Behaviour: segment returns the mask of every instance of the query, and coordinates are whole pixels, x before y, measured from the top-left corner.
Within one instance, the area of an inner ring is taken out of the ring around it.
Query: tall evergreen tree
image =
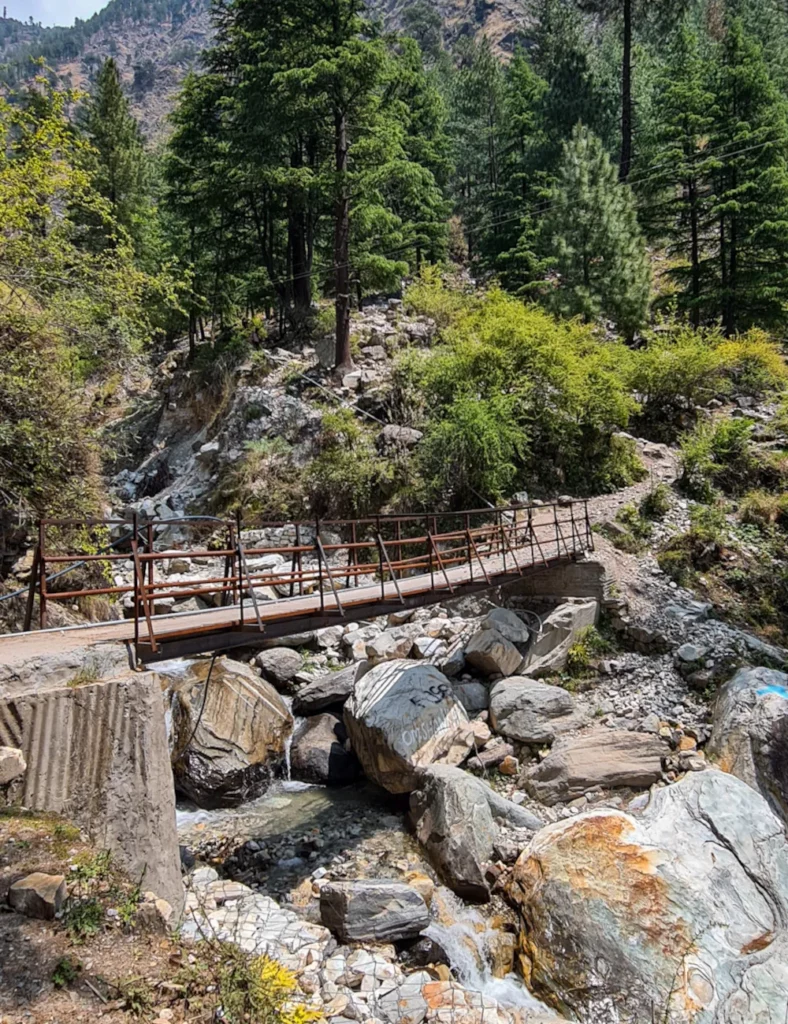
[[[545,223],[545,232],[553,253],[558,280],[552,298],[555,309],[566,315],[582,315],[587,321],[602,316],[610,317],[629,340],[647,316],[650,288],[650,269],[645,243],[638,224],[633,196],[628,186],[618,182],[616,171],[600,140],[584,127],[577,126],[570,141],[564,146],[564,159],[552,197],[552,207]]]
[[[680,287],[680,306],[689,311],[692,323],[697,327],[709,312],[709,303],[706,259],[709,225],[708,177],[713,163],[707,144],[712,122],[713,94],[710,90],[706,65],[697,35],[686,18],[674,38],[656,90],[653,114],[656,169],[649,177],[646,193],[652,201],[650,208],[650,227],[658,237],[667,239],[669,256],[680,260],[669,272]]]
[[[715,102],[710,137],[714,198],[711,212],[716,222],[717,287],[724,331],[729,335],[755,324],[770,327],[787,323],[788,284],[785,271],[788,259],[788,128],[785,101],[770,78],[760,45],[745,33],[740,20],[734,18],[721,45],[714,77]]]
[[[138,251],[142,246],[146,226],[146,214],[149,208],[147,188],[146,158],[141,133],[122,88],[119,71],[114,59],[108,57],[99,71],[93,91],[82,113],[81,125],[92,146],[88,161],[95,189],[108,200],[113,221],[128,233]],[[112,239],[106,237],[101,227],[94,223],[92,233],[95,244],[113,244]]]

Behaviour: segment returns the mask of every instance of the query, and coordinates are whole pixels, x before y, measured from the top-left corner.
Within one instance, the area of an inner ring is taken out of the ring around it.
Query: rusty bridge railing
[[[28,593],[24,629],[31,630],[37,600],[39,629],[47,628],[49,604],[104,597],[125,603],[127,618],[133,618],[136,643],[144,627],[147,641],[156,649],[154,618],[163,606],[195,598],[210,608],[237,607],[240,623],[250,614],[262,630],[261,593],[282,602],[310,596],[322,614],[329,610],[343,618],[344,605],[359,588],[379,587],[381,604],[390,603],[391,591],[404,603],[404,593],[449,592],[464,584],[492,585],[493,581],[594,550],[587,501],[578,501],[443,513],[377,515],[353,520],[276,522],[196,516],[167,519],[41,519]],[[189,559],[188,568],[181,571],[175,562]]]

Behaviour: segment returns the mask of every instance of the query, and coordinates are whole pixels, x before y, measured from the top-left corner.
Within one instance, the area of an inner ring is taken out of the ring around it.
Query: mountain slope
[[[154,141],[166,133],[166,119],[182,79],[211,39],[210,0],[113,0],[89,20],[77,20],[70,28],[47,28],[6,18],[0,20],[0,85],[13,86],[31,76],[31,58],[41,57],[62,83],[84,91],[89,88],[100,64],[111,55],[117,61],[134,110],[146,136]],[[429,7],[441,16],[445,44],[451,46],[464,36],[488,36],[498,49],[510,52],[525,23],[520,0],[430,0]],[[415,3],[425,4],[425,0],[369,0],[372,11],[391,29],[402,29],[406,10]]]

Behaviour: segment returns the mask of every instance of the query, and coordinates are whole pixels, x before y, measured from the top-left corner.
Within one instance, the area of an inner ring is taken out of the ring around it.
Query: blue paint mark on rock
[[[772,694],[778,695],[784,699],[788,699],[788,688],[778,684],[770,684],[757,690],[757,696],[764,696]]]

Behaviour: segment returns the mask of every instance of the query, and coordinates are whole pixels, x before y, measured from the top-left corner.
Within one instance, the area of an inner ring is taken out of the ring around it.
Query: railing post
[[[40,558],[39,562],[40,572],[40,581],[39,596],[40,600],[39,615],[39,625],[42,630],[46,628],[47,622],[46,573],[45,540],[45,530],[43,520],[39,520],[39,544]]]
[[[154,537],[153,524],[148,522],[147,529],[147,546],[148,554],[153,555],[154,551]],[[148,563],[148,579],[151,589],[151,593],[153,593],[154,576],[154,563],[152,558]]]
[[[319,543],[320,533],[320,521],[318,516],[315,521],[315,547],[318,557],[318,580],[320,599],[321,614],[324,613],[323,573],[322,566],[322,559],[320,556],[320,547]]]
[[[236,518],[235,525],[236,529],[234,562],[236,556],[238,561],[238,568],[237,575],[238,583],[239,605],[240,622],[243,627],[244,621],[244,599],[243,568],[241,558],[242,532],[242,519],[240,508],[236,510]]]
[[[137,560],[135,557],[134,562],[134,600],[133,604],[134,612],[134,626],[135,648],[139,646],[139,618],[141,610],[141,595],[137,567]],[[135,510],[132,517],[132,555],[136,555],[139,539],[138,533],[139,529],[138,514]]]
[[[587,537],[588,549],[593,552],[595,549],[593,532],[589,514],[588,503],[587,498],[584,502],[585,514],[585,518]]]
[[[385,590],[384,554],[381,541],[380,526],[380,516],[376,515],[376,537],[378,552],[381,583],[381,598],[384,602],[386,597]]]
[[[505,574],[507,570],[506,555],[506,548],[503,541],[504,520],[502,511],[498,511],[498,539],[501,549],[501,554],[503,561],[503,569]]]
[[[553,506],[554,514],[555,533],[556,543],[556,557],[560,557],[560,532],[558,516],[558,505],[556,501]]]
[[[431,583],[431,589],[435,590],[434,578],[433,557],[431,536],[430,527],[430,520],[428,515],[425,519],[426,542],[429,558],[429,564]]]
[[[304,589],[303,582],[302,554],[299,549],[294,554],[294,568],[298,575],[298,580],[299,596],[303,596]],[[297,549],[301,548],[301,536],[300,523],[296,522],[295,527],[295,544]]]
[[[40,573],[40,546],[37,544],[34,556],[33,564],[31,568],[31,572],[27,600],[24,624],[24,631],[27,632],[31,630],[32,626],[32,619],[34,608],[34,600],[36,591],[36,587]]]

